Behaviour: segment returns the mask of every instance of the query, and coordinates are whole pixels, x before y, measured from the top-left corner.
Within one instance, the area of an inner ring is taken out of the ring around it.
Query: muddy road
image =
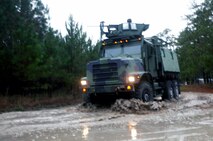
[[[213,94],[189,93],[182,93],[180,100],[171,102],[160,103],[160,108],[155,110],[146,108],[143,108],[144,112],[139,112],[131,111],[132,107],[126,110],[101,107],[99,108],[92,106],[84,107],[80,105],[73,106],[56,109],[51,109],[35,111],[19,112],[13,112],[0,114],[0,141],[87,141],[107,141],[111,140],[122,141],[138,140],[147,141],[154,141],[158,140],[163,141],[213,141]]]

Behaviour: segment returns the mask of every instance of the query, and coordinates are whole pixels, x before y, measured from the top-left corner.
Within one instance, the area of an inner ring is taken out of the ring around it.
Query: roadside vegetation
[[[79,93],[79,81],[82,76],[85,76],[86,70],[86,62],[97,59],[100,42],[93,44],[91,40],[83,30],[82,26],[75,21],[71,15],[65,25],[68,33],[63,37],[61,33],[51,27],[49,23],[49,17],[48,8],[44,6],[41,0],[0,0],[0,58],[0,111],[19,110],[68,105],[80,101],[81,97]],[[184,82],[195,83],[199,78],[203,78],[203,82],[212,88],[213,76],[213,4],[213,0],[205,0],[201,5],[193,4],[192,9],[193,13],[186,16],[188,23],[187,27],[181,32],[178,38],[170,37],[168,41],[176,41],[170,44],[178,46],[176,50],[178,54],[181,71],[181,80]],[[183,90],[187,89],[184,85]],[[167,34],[168,30],[163,34]]]
[[[71,95],[67,92],[64,91],[60,89],[58,92],[54,92],[51,97],[47,94],[45,93],[41,94],[29,95],[20,95],[4,96],[0,96],[0,112],[18,111],[35,110],[47,108],[53,108],[71,105],[79,103],[82,101],[80,96]]]
[[[187,26],[180,34],[177,40],[177,43],[178,47],[177,52],[179,55],[179,60],[181,72],[181,80],[192,84],[195,83],[199,83],[199,79],[203,78],[203,83],[206,84],[212,84],[213,82],[213,27],[213,0],[205,0],[204,2],[199,5],[195,4],[192,5],[192,9],[193,13],[190,15],[186,15],[186,19],[188,22]]]
[[[202,84],[203,85],[198,84],[195,84],[191,85],[185,85],[181,86],[181,91],[186,92],[195,92],[208,93],[212,93],[213,95],[213,85],[211,84],[204,84],[206,85]]]

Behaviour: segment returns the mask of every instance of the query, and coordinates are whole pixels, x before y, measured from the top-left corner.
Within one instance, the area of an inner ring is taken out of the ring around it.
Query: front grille
[[[93,67],[93,80],[96,84],[105,82],[110,81],[114,81],[119,80],[118,73],[118,68],[117,63],[109,63],[105,64],[94,64]]]

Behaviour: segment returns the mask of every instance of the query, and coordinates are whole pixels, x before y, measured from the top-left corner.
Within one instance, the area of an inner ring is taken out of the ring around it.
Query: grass
[[[54,94],[50,97],[47,95],[38,95],[31,97],[33,96],[24,96],[18,95],[7,97],[9,96],[0,96],[0,112],[19,111],[31,110],[47,108],[52,108],[59,107],[63,106],[76,104],[81,102],[81,97],[79,96],[75,97],[71,95],[65,94]]]
[[[62,90],[63,91],[58,91],[58,92],[51,95],[51,97],[46,94],[27,95],[23,96],[24,95],[5,96],[0,96],[0,112],[18,111],[33,110],[47,108],[52,108],[59,107],[63,106],[76,104],[82,102],[82,99],[80,95],[79,94],[75,94],[74,96],[65,92]],[[181,91],[188,92],[197,92],[212,93],[213,95],[213,85],[185,85],[181,86]]]
[[[213,93],[213,84],[207,84],[203,85],[205,84],[199,85],[195,84],[193,85],[185,85],[181,86],[181,91],[188,92],[198,92],[209,93]]]

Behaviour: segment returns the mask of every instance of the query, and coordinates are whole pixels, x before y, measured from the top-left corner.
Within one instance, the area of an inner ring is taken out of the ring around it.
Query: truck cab
[[[179,67],[176,53],[168,48],[166,43],[162,40],[155,36],[148,38],[144,38],[142,32],[147,30],[150,26],[146,24],[139,24],[133,23],[130,19],[125,23],[115,25],[111,25],[105,26],[103,22],[100,23],[101,37],[104,36],[106,38],[101,40],[102,44],[100,50],[100,59],[88,62],[87,66],[86,77],[81,78],[81,91],[85,102],[95,102],[95,97],[100,96],[107,96],[114,95],[118,97],[122,97],[135,98],[140,99],[146,102],[152,101],[155,96],[161,95],[163,99],[170,99],[174,98],[178,99],[180,92],[178,78],[180,70]]]

